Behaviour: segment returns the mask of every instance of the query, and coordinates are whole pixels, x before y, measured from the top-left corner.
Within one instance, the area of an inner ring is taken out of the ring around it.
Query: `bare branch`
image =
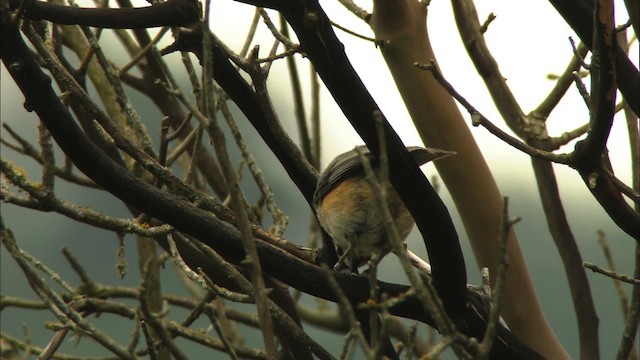
[[[521,141],[501,130],[477,110],[462,96],[457,92],[449,82],[445,79],[437,68],[433,60],[428,64],[421,64],[415,63],[414,65],[424,70],[430,71],[434,77],[447,91],[454,98],[468,111],[471,116],[472,125],[475,126],[481,125],[494,135],[508,144],[521,151],[531,156],[545,160],[563,164],[570,164],[570,158],[569,154],[556,154],[535,148]]]
[[[621,274],[614,271],[608,270],[588,262],[584,262],[584,267],[596,272],[612,278],[616,280],[624,282],[638,286],[640,286],[640,279],[636,279],[625,274]]]

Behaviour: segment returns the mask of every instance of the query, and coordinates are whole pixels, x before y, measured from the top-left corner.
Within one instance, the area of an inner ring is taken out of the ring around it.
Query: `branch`
[[[449,82],[444,78],[433,60],[427,64],[413,64],[424,70],[430,71],[434,77],[452,97],[453,97],[470,113],[473,126],[477,126],[482,125],[491,133],[506,143],[519,150],[533,157],[558,163],[565,164],[569,164],[570,158],[567,154],[560,154],[560,155],[533,147],[506,133],[495,125],[481,113],[461,95],[457,92]]]
[[[591,288],[585,271],[582,265],[582,256],[575,237],[569,223],[562,200],[553,166],[550,162],[532,158],[531,160],[541,201],[549,231],[562,261],[568,284],[571,294],[577,321],[580,343],[580,352],[585,360],[589,357],[597,358],[599,352],[599,331],[598,326],[599,322],[595,307]]]
[[[592,270],[592,271],[609,277],[616,280],[627,283],[637,286],[640,286],[640,280],[632,277],[625,274],[618,273],[618,272],[605,269],[594,264],[588,262],[584,262],[583,264],[585,268]]]
[[[614,180],[607,172],[603,162],[603,155],[612,125],[615,112],[615,99],[617,79],[616,68],[620,65],[616,60],[616,55],[621,53],[616,40],[613,12],[613,2],[603,0],[598,2],[594,13],[593,46],[594,60],[591,66],[592,82],[590,130],[585,140],[577,143],[572,157],[576,168],[595,198],[618,226],[633,238],[640,242],[640,232],[637,227],[640,222],[640,214],[628,205],[615,185]]]
[[[573,57],[563,73],[558,78],[554,87],[547,96],[529,115],[529,116],[545,121],[549,115],[559,102],[573,82],[572,76],[574,72],[579,70],[581,63],[580,59],[584,58],[586,56],[588,49],[581,42],[576,49],[576,53]]]
[[[589,49],[594,50],[593,32],[593,2],[582,0],[548,0],[577,34],[583,42]],[[615,55],[615,73],[619,82],[618,85],[621,92],[636,116],[640,116],[640,77],[638,70],[625,53],[619,46],[614,43],[611,45],[616,48]]]
[[[188,26],[198,21],[200,13],[197,2],[190,0],[170,0],[150,6],[141,8],[83,8],[59,5],[35,0],[9,0],[10,7],[17,10],[24,2],[24,17],[33,20],[47,20],[58,24],[79,25],[101,28],[123,28],[127,29],[146,28],[166,26]]]
[[[632,292],[629,311],[625,323],[624,329],[616,358],[616,360],[625,360],[630,358],[631,353],[635,347],[636,337],[638,330],[638,324],[640,320],[640,286],[634,286]],[[635,255],[636,260],[635,265],[634,276],[640,280],[640,253],[640,245],[636,244]]]
[[[507,249],[509,237],[509,233],[514,224],[520,220],[520,218],[511,219],[509,216],[508,205],[508,197],[503,197],[503,209],[501,225],[499,264],[497,271],[496,280],[493,289],[491,289],[491,301],[488,325],[479,347],[479,358],[486,359],[495,339],[495,335],[496,327],[500,319],[500,315],[504,294],[504,281],[509,263]]]
[[[544,135],[545,131],[524,114],[513,94],[500,71],[497,62],[489,50],[481,31],[481,27],[475,7],[471,0],[454,0],[452,4],[457,27],[465,47],[478,73],[483,79],[496,106],[509,128],[520,138],[527,139]]]
[[[615,25],[613,15],[613,1],[599,0],[594,13],[594,30],[593,59],[590,67],[591,77],[591,108],[590,129],[587,136],[580,148],[581,156],[592,159],[599,159],[605,149],[615,114],[615,108],[617,81],[615,74],[615,53],[618,48],[614,29]]]
[[[41,165],[45,162],[41,153],[32,145],[18,134],[6,123],[1,126],[18,142],[20,146],[15,145],[0,137],[0,142],[15,151],[31,158]],[[94,188],[98,188],[94,182],[87,178],[73,173],[71,168],[54,167],[55,174],[59,177],[70,182],[83,186]]]
[[[3,189],[0,190],[0,199],[5,202],[15,204],[19,206],[44,211],[54,211],[79,222],[91,225],[95,227],[109,230],[120,233],[132,233],[147,237],[153,237],[165,234],[173,230],[171,226],[166,225],[162,225],[155,227],[150,227],[139,223],[134,220],[121,218],[112,217],[98,212],[90,208],[83,207],[70,203],[58,198],[53,194],[48,194],[42,190],[39,186],[32,183],[19,171],[8,162],[0,158],[0,169],[11,182],[22,190],[28,192],[30,198],[19,197]]]

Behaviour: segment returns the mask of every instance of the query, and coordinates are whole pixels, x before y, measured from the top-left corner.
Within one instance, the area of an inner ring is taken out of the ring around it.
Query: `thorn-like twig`
[[[582,67],[587,70],[590,70],[590,64],[587,64],[584,59],[579,52],[575,42],[571,36],[568,38],[572,48],[572,50],[576,58],[579,60]]]
[[[487,16],[487,18],[484,22],[480,27],[480,31],[483,35],[487,31],[490,24],[496,19],[496,15],[492,12]]]
[[[584,83],[583,83],[579,73],[575,70],[572,75],[573,76],[574,82],[588,109],[591,110],[591,97]]]

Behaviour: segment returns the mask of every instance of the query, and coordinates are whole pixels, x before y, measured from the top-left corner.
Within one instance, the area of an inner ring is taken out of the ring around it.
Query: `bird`
[[[364,145],[359,145],[353,149],[337,156],[320,175],[313,198],[313,203],[319,223],[332,238],[337,252],[340,257],[333,269],[337,271],[348,267],[352,273],[357,273],[357,269],[365,264],[373,257],[379,260],[392,250],[384,228],[382,212],[378,206],[373,188],[366,176],[361,156],[368,158],[375,172],[380,168],[371,151]],[[404,241],[414,227],[414,220],[395,190],[391,187],[387,194],[387,203],[400,237]],[[431,148],[411,146],[406,148],[418,166],[455,154],[455,152]],[[421,268],[416,263],[420,259],[410,252],[410,258],[415,267]]]

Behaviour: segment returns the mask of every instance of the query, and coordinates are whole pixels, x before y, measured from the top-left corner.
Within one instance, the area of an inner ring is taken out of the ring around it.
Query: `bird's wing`
[[[357,149],[361,150],[363,154],[371,159],[372,155],[368,148],[364,145],[360,145],[351,150],[337,156],[327,167],[322,173],[319,178],[317,187],[314,196],[314,203],[316,206],[333,187],[343,180],[354,175],[359,172],[363,171],[362,163],[359,155]]]
[[[351,150],[339,155],[328,165],[319,178],[317,187],[314,196],[314,205],[318,205],[320,201],[325,197],[330,190],[343,180],[363,171],[363,165],[358,150],[372,162],[372,166],[376,166],[377,162],[368,148],[364,145],[360,145]],[[426,148],[415,146],[411,146],[406,148],[419,166],[431,161],[455,154],[454,152],[432,148]]]

